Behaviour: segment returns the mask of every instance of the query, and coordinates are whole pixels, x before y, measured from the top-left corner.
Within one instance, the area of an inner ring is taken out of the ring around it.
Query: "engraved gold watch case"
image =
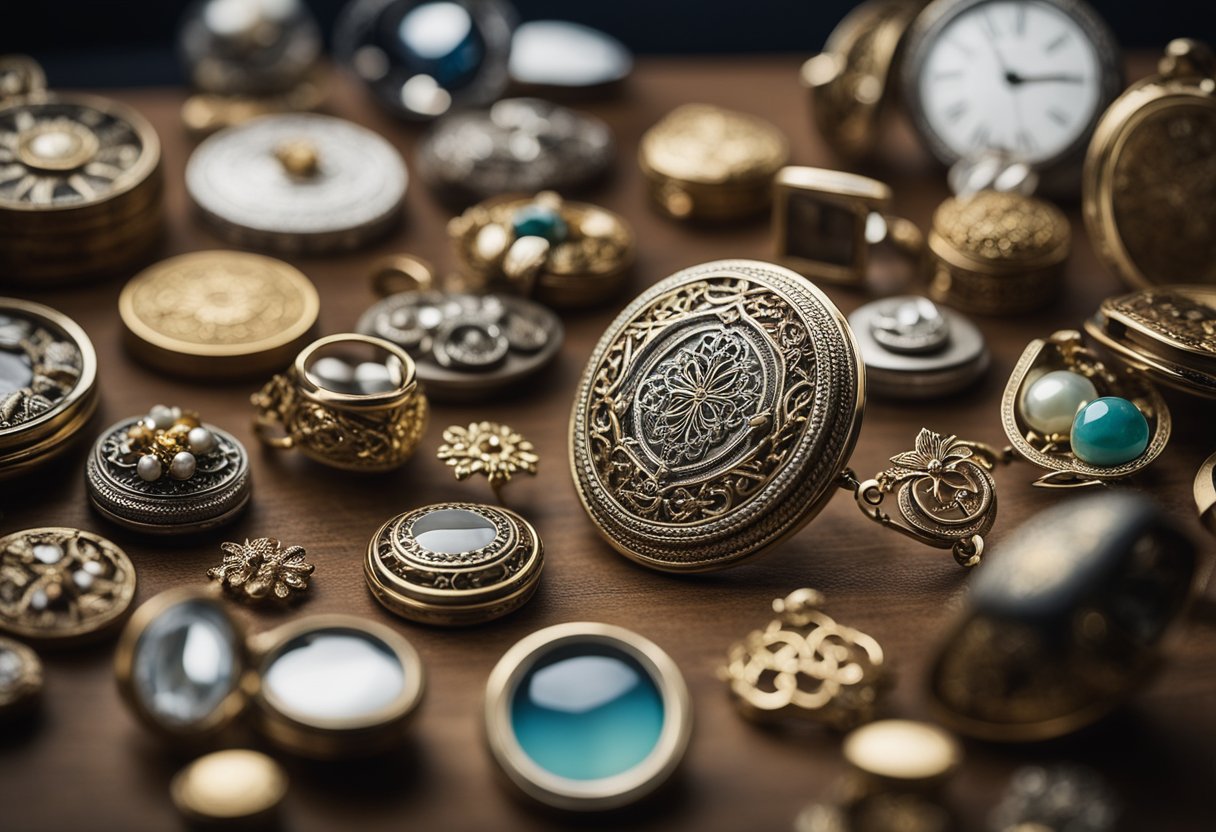
[[[1135,370],[1143,372],[1157,382],[1194,395],[1216,399],[1216,287],[1172,285],[1142,290],[1104,300],[1096,314],[1084,324],[1087,333],[1122,362]]]
[[[864,402],[864,367],[845,318],[819,289],[789,269],[755,261],[729,260],[694,266],[659,282],[632,302],[606,331],[590,359],[575,399],[570,431],[571,464],[578,493],[588,515],[607,540],[624,555],[651,568],[678,572],[705,571],[729,566],[764,550],[797,531],[820,511],[836,488],[859,432]]]
[[[1216,284],[1216,200],[1212,199],[1211,182],[1216,173],[1216,62],[1209,47],[1189,39],[1172,40],[1158,66],[1160,73],[1132,85],[1109,107],[1096,128],[1086,156],[1083,181],[1083,211],[1086,225],[1100,259],[1129,286],[1140,288],[1179,282]]]

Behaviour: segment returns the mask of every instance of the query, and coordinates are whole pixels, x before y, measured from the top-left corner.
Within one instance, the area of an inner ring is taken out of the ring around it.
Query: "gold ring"
[[[428,407],[426,398],[416,380],[414,362],[402,348],[376,337],[347,333],[323,337],[302,350],[288,370],[276,376],[250,398],[256,410],[254,429],[260,441],[274,448],[296,448],[314,460],[333,467],[362,472],[387,471],[404,464],[413,453],[425,429]],[[354,363],[359,352],[365,360]]]

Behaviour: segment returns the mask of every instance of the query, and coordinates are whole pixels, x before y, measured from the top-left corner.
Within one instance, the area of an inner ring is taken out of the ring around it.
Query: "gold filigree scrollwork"
[[[764,629],[753,631],[729,649],[727,665],[719,671],[744,714],[760,721],[780,715],[796,715],[844,731],[873,718],[877,701],[887,681],[882,648],[871,636],[839,624],[819,609],[824,600],[821,593],[804,587],[772,602],[777,617]]]
[[[979,443],[971,443],[922,428],[917,437],[914,450],[891,456],[892,467],[880,472],[875,478],[859,483],[848,473],[846,479],[862,512],[872,520],[930,546],[951,549],[957,562],[963,567],[973,567],[981,561],[984,545],[983,537],[995,522],[996,508],[995,488],[990,472],[996,462],[1003,460],[1004,454]],[[900,522],[880,508],[886,495],[896,493]]]

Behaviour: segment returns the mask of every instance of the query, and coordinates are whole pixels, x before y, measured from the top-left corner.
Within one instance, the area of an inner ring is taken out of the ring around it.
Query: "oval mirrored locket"
[[[370,540],[364,564],[366,581],[375,599],[395,614],[414,621],[440,625],[464,625],[481,623],[509,614],[530,600],[538,585],[544,560],[542,543],[534,528],[522,517],[506,509],[480,504],[442,503],[400,514],[384,524]]]
[[[652,642],[622,627],[579,621],[545,628],[524,638],[507,651],[491,673],[487,685],[484,715],[488,742],[493,757],[511,783],[529,797],[551,807],[572,811],[600,811],[622,807],[642,799],[667,781],[682,760],[692,732],[690,693],[673,659]]]
[[[418,655],[409,642],[386,626],[352,616],[327,614],[303,617],[250,638],[219,599],[197,590],[173,590],[154,597],[138,609],[126,627],[116,650],[115,671],[125,701],[142,723],[160,735],[182,743],[201,743],[222,733],[243,713],[250,713],[259,732],[277,746],[303,756],[324,759],[375,754],[401,743],[403,725],[419,703],[424,689],[424,672]]]
[[[849,325],[830,300],[808,281],[788,269],[756,261],[732,260],[694,266],[656,284],[627,307],[605,333],[588,362],[572,411],[570,437],[572,471],[583,507],[604,537],[622,554],[645,565],[665,571],[704,571],[732,565],[771,547],[811,521],[835,491],[858,434],[864,403],[864,368]]]

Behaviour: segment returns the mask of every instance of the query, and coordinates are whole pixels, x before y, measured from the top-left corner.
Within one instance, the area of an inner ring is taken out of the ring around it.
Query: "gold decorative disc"
[[[89,532],[63,527],[46,527],[17,532],[0,539],[0,631],[33,641],[61,644],[83,640],[113,628],[124,620],[135,593],[136,575],[134,567],[124,552],[108,540]]]
[[[762,551],[795,532],[816,515],[832,494],[859,431],[864,399],[864,374],[855,341],[842,315],[825,295],[795,272],[766,263],[737,260],[701,264],[659,282],[627,307],[602,337],[585,370],[572,413],[570,442],[573,474],[583,507],[604,536],[619,552],[652,568],[669,571],[702,571],[729,566]]]
[[[266,256],[234,251],[204,251],[166,259],[144,270],[129,282],[119,298],[119,311],[126,329],[128,346],[135,355],[155,368],[177,375],[214,378],[264,374],[284,366],[307,343],[317,322],[319,299],[315,287],[301,272],[284,262]]]

